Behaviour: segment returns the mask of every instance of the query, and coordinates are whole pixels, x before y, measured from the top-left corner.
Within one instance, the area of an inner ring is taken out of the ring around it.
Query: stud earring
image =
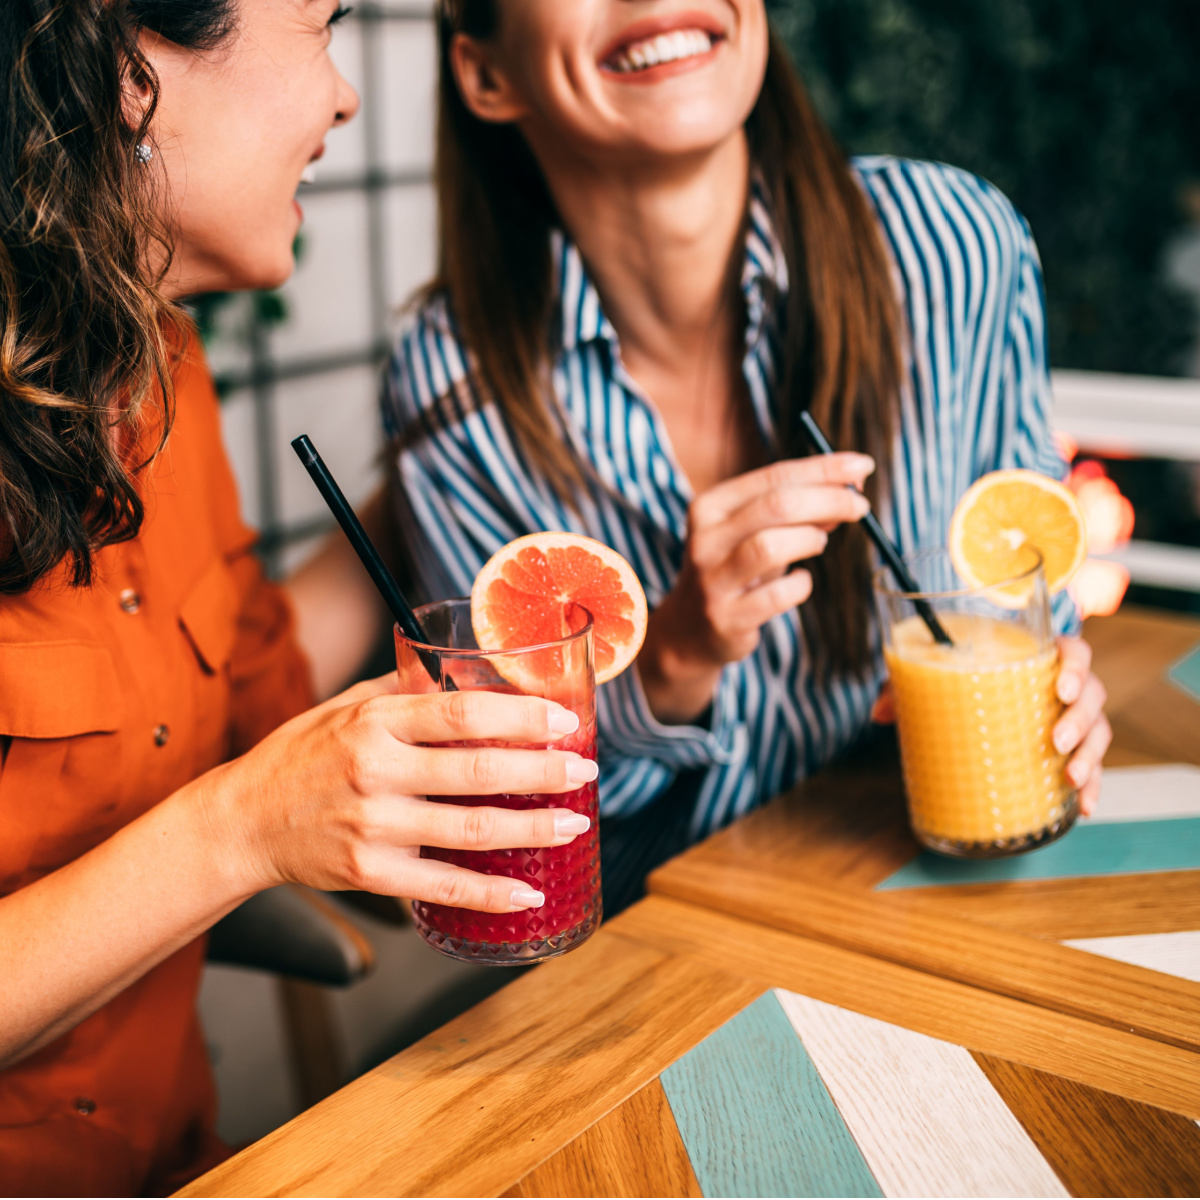
[[[143,142],[138,144],[135,150],[135,157],[140,164],[145,165],[149,163],[154,157],[154,148],[147,142]]]

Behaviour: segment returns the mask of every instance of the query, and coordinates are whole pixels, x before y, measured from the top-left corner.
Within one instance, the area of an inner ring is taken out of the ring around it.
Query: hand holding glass
[[[414,922],[424,941],[452,958],[495,965],[516,965],[554,957],[583,943],[598,927],[601,917],[597,772],[593,764],[577,790],[563,794],[454,795],[441,798],[461,806],[491,806],[522,810],[548,808],[570,809],[590,818],[590,828],[567,845],[507,850],[451,850],[423,846],[421,856],[494,876],[509,877],[546,898],[543,905],[501,915],[420,901],[413,904]],[[468,600],[449,600],[415,610],[429,642],[415,643],[396,629],[397,667],[402,693],[489,691],[512,695],[534,695],[555,701],[578,716],[578,730],[554,744],[556,749],[575,752],[591,765],[596,758],[595,687],[592,622],[582,612],[578,630],[553,643],[507,651],[482,651],[476,645]],[[476,741],[457,745],[487,746],[493,743]],[[430,677],[429,664],[435,665],[436,682]]]
[[[891,677],[910,820],[917,839],[932,850],[959,857],[999,857],[1022,852],[1056,839],[1070,829],[1078,813],[1078,799],[1065,774],[1065,756],[1054,747],[1052,732],[1063,707],[1055,691],[1060,661],[1051,622],[1048,594],[1040,562],[1016,578],[983,588],[965,587],[944,550],[913,554],[904,561],[923,589],[915,594],[896,590],[886,571],[877,572],[875,584],[884,633],[885,657]],[[937,644],[917,611],[920,604],[930,606],[954,642],[952,646]]]

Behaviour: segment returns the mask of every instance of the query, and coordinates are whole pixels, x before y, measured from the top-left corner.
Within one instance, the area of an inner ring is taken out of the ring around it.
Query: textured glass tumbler
[[[1059,659],[1040,559],[1022,575],[987,588],[967,587],[956,573],[947,552],[921,552],[905,559],[922,592],[910,594],[895,590],[890,573],[878,571],[874,586],[883,628],[885,655],[894,694],[904,780],[911,824],[916,838],[929,849],[955,857],[992,858],[1018,854],[1057,839],[1072,827],[1078,812],[1078,799],[1065,774],[1066,758],[1053,747],[1052,730],[1063,709],[1056,692]],[[951,638],[954,646],[938,645],[918,612],[918,601],[929,605]]]
[[[459,960],[494,965],[521,965],[557,956],[583,943],[600,926],[601,907],[597,784],[593,782],[567,794],[432,797],[451,804],[519,809],[549,807],[573,809],[592,818],[589,831],[561,847],[476,851],[422,847],[421,855],[483,873],[515,878],[545,894],[544,906],[515,913],[495,914],[418,901],[413,904],[414,923],[422,939],[442,953]],[[419,647],[395,629],[398,673],[401,693],[414,694],[449,690],[450,679],[456,689],[531,695],[552,700],[577,713],[579,730],[552,745],[594,760],[596,756],[595,689],[592,622],[564,639],[543,645],[503,652],[480,651],[473,636],[469,600],[448,600],[415,610],[430,643]],[[451,743],[457,746],[482,747],[512,743],[474,741]],[[427,665],[440,677],[435,684]]]

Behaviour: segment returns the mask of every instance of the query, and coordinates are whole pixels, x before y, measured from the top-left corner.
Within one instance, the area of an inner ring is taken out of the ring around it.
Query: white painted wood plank
[[[1194,380],[1110,374],[1097,372],[1057,370],[1051,373],[1055,401],[1054,426],[1071,435],[1084,450],[1194,461],[1200,453],[1200,383]]]
[[[885,1195],[892,1197],[1060,1197],[1069,1195],[1038,1149],[965,1048],[790,992],[777,990],[779,1001],[803,1043]]]
[[[1200,550],[1183,546],[1139,540],[1134,540],[1107,553],[1094,555],[1099,559],[1116,562],[1126,567],[1133,582],[1161,587],[1200,592]]]
[[[1177,932],[1075,939],[1064,942],[1067,946],[1200,983],[1200,931]]]
[[[1089,819],[1093,821],[1121,821],[1200,816],[1200,767],[1184,764],[1166,764],[1140,767],[1105,768],[1096,815]]]

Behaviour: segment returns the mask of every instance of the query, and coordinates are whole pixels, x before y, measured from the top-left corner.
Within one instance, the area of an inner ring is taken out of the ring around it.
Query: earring
[[[154,148],[147,142],[142,142],[137,145],[135,151],[135,157],[140,164],[145,165],[149,163],[154,157]]]

